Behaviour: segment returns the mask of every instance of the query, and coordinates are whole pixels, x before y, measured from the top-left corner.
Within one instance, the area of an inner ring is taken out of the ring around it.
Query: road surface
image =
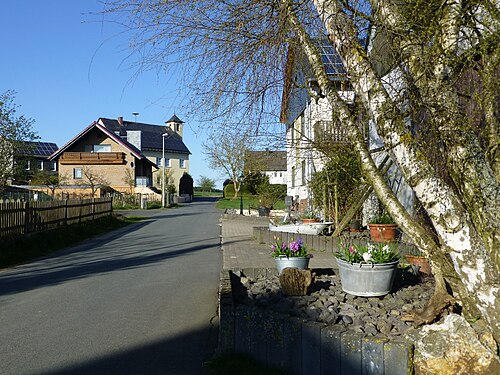
[[[202,374],[201,364],[213,350],[215,333],[210,324],[216,314],[217,292],[221,262],[218,221],[220,214],[214,207],[214,202],[200,201],[169,210],[137,211],[150,219],[58,253],[53,256],[0,272],[0,374],[184,374]]]

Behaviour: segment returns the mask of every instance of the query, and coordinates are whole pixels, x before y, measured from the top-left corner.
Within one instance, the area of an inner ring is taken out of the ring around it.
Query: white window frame
[[[171,166],[171,159],[169,158],[165,158],[165,166],[166,168],[170,168]]]
[[[57,171],[57,163],[56,161],[52,161],[51,164],[51,171],[55,171],[53,172]]]
[[[73,169],[73,178],[76,179],[83,179],[83,168],[79,167]]]
[[[186,167],[186,159],[179,159],[179,167],[183,169],[187,168]]]
[[[44,170],[44,161],[42,160],[37,160],[37,168],[40,170]]]
[[[94,144],[92,147],[92,152],[111,152],[111,144]]]
[[[31,162],[30,160],[26,160],[27,163],[26,164],[25,170],[30,171],[31,169]]]

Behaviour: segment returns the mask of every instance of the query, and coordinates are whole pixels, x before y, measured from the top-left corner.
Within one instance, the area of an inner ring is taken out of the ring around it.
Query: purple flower
[[[287,248],[287,247],[286,243],[282,242],[281,248],[283,249],[281,250],[286,250]]]
[[[274,245],[271,246],[271,247],[274,252],[276,250],[276,246]]]
[[[301,246],[303,245],[303,241],[302,238],[299,237],[297,240],[297,241],[300,247]]]
[[[296,252],[299,251],[300,247],[300,244],[297,242],[291,242],[290,245],[290,249],[292,252]]]
[[[357,252],[354,246],[350,246],[349,249],[349,251],[351,254],[355,254]]]

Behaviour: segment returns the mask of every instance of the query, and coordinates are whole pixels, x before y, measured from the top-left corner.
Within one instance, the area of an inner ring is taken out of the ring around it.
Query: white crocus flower
[[[362,254],[363,259],[365,262],[369,262],[372,261],[372,256],[371,251],[367,252]]]

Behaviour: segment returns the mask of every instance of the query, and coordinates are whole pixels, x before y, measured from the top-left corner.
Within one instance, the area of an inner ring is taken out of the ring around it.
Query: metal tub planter
[[[309,265],[310,257],[304,256],[306,257],[289,257],[281,255],[281,256],[276,257],[275,260],[277,268],[279,274],[281,274],[283,269],[288,268],[308,269]]]
[[[396,273],[399,260],[388,263],[372,264],[374,263],[350,263],[337,258],[342,288],[345,292],[356,296],[369,297],[383,296],[391,292]]]

